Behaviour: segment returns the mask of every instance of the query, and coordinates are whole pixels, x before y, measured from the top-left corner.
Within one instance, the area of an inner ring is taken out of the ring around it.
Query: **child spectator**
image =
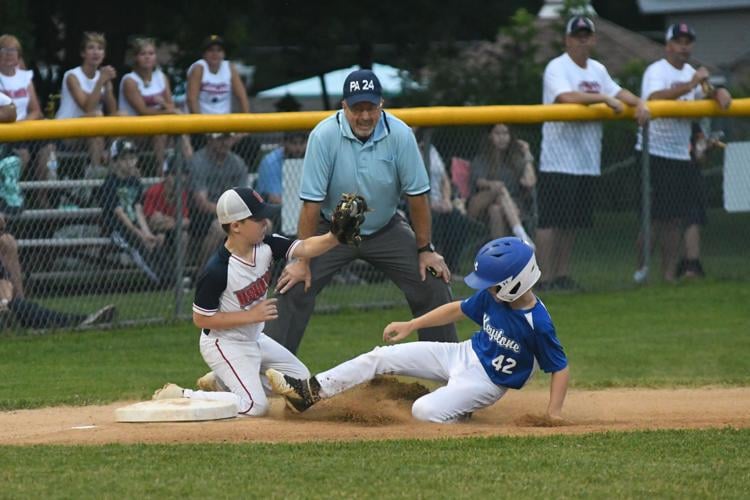
[[[60,106],[56,115],[57,119],[99,116],[116,113],[116,102],[113,91],[113,81],[117,75],[115,69],[111,65],[101,66],[105,56],[106,42],[104,35],[100,33],[85,32],[82,39],[81,46],[82,65],[64,72]],[[105,163],[104,148],[105,144],[103,137],[95,137],[87,140],[91,169],[95,170]],[[73,149],[77,146],[76,141],[67,141],[63,144]]]
[[[20,42],[14,35],[5,34],[0,37],[0,92],[11,98],[16,109],[16,121],[35,120],[44,119],[33,81],[34,71],[21,69],[22,48]],[[39,180],[46,180],[50,176],[47,166],[50,155],[56,147],[50,143],[44,144],[37,141],[11,144],[12,151],[21,159],[23,171],[32,159],[32,154],[35,158],[33,172],[33,177]],[[46,192],[41,192],[39,201],[42,206],[47,206]]]
[[[228,114],[232,112],[232,96],[236,97],[239,107],[239,111],[243,113],[250,113],[250,107],[246,92],[235,66],[225,59],[225,42],[219,35],[211,35],[205,39],[202,45],[203,54],[201,58],[190,66],[187,73],[187,105],[190,113],[213,114]]]
[[[182,165],[181,233],[178,238],[176,233],[178,220],[176,216],[177,212],[177,172],[179,164],[182,160],[173,156],[168,162],[164,177],[161,182],[150,187],[144,194],[143,211],[152,234],[164,239],[165,247],[163,263],[166,271],[171,268],[170,263],[171,258],[176,254],[176,245],[180,244],[183,248],[187,248],[189,238],[188,231],[190,225],[187,189],[189,182],[187,166]]]
[[[175,107],[172,97],[169,80],[157,65],[156,48],[156,41],[152,38],[146,38],[138,37],[131,42],[132,71],[124,75],[120,83],[118,103],[119,109],[123,114],[132,116],[145,115],[176,114],[180,112]],[[165,152],[167,140],[167,135],[156,135],[151,138],[153,145],[156,164],[160,175],[165,165]],[[187,152],[185,156],[190,156],[191,152]]]
[[[112,171],[106,178],[100,192],[102,211],[103,230],[117,247],[129,254],[133,261],[146,275],[152,283],[159,284],[161,280],[154,270],[153,263],[164,245],[165,235],[154,235],[148,226],[141,202],[143,189],[137,165],[138,160],[134,143],[124,139],[116,139],[111,146]]]

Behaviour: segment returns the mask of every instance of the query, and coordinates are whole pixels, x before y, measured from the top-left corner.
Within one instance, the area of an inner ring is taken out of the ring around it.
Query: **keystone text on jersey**
[[[495,342],[500,346],[516,353],[520,353],[520,345],[515,341],[505,336],[503,329],[499,329],[491,325],[489,316],[484,313],[483,318],[482,327],[484,332]]]

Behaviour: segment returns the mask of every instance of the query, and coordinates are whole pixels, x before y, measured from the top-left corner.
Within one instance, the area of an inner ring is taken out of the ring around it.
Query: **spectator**
[[[30,70],[21,69],[22,48],[19,40],[13,35],[5,34],[0,37],[0,92],[6,95],[12,99],[16,109],[16,121],[35,120],[44,119],[33,82],[34,73]],[[45,180],[49,178],[49,172],[47,166],[51,154],[55,148],[53,144],[49,143],[42,145],[37,140],[12,144],[12,148],[22,161],[22,170],[30,163],[33,155],[34,159],[33,177],[39,180]],[[43,207],[48,205],[46,192],[42,192],[40,198],[40,203]]]
[[[535,235],[542,278],[537,287],[541,291],[551,289],[576,289],[581,287],[570,277],[570,261],[578,228],[590,227],[592,222],[595,182],[600,173],[602,126],[600,122],[548,122],[543,125],[538,195],[539,205],[539,224]],[[565,38],[565,52],[548,63],[544,71],[543,104],[562,103],[592,104],[604,103],[618,113],[623,112],[623,102],[636,108],[636,117],[641,124],[648,118],[649,112],[643,101],[614,82],[603,65],[589,57],[596,42],[594,23],[588,17],[574,16],[566,23]]]
[[[303,159],[307,142],[307,133],[301,132],[286,132],[283,137],[282,146],[275,149],[264,156],[259,165],[256,189],[273,207],[273,214],[269,219],[272,228],[280,233],[283,233],[282,219],[283,167],[286,159]],[[295,195],[292,203],[286,207],[290,213],[294,211],[295,217],[299,202]],[[276,262],[273,269],[280,269],[282,263]],[[288,191],[294,188],[287,186]]]
[[[111,322],[115,318],[116,310],[114,305],[108,305],[89,315],[83,315],[59,312],[47,309],[35,303],[25,299],[20,262],[19,263],[17,242],[11,234],[5,231],[5,219],[0,213],[0,314],[7,312],[11,313],[14,319],[24,328],[32,328],[36,329],[68,327],[82,327]]]
[[[232,112],[232,95],[237,99],[240,113],[250,113],[249,103],[245,89],[235,66],[225,59],[225,42],[219,35],[211,35],[205,39],[202,45],[203,57],[190,66],[187,73],[187,105],[190,113],[213,114],[228,114]]]
[[[184,248],[188,248],[188,232],[190,225],[187,188],[189,181],[189,172],[186,166],[182,165],[181,227],[179,239],[177,233],[177,189],[176,184],[179,159],[173,156],[168,162],[164,177],[162,181],[150,187],[144,194],[143,211],[151,232],[165,241],[164,261],[163,265],[168,266],[166,270],[172,268],[168,258],[174,256],[176,252],[176,245],[180,244]]]
[[[683,257],[677,265],[676,278],[704,278],[705,274],[700,258],[701,242],[701,227],[707,223],[706,204],[706,189],[703,174],[699,172],[709,163],[709,152],[722,149],[727,146],[720,139],[722,133],[712,134],[707,138],[699,122],[693,122],[692,127],[690,155],[692,162],[700,174],[696,176],[696,191],[692,201],[692,207],[686,218],[683,239]]]
[[[159,284],[161,281],[154,268],[165,241],[164,235],[154,235],[148,226],[141,202],[143,189],[137,165],[138,159],[134,143],[130,140],[118,139],[112,142],[111,150],[112,168],[101,188],[100,195],[102,206],[102,214],[103,230],[120,250],[128,253],[136,266],[140,268],[152,283]]]
[[[11,123],[16,121],[16,110],[15,105],[12,99],[4,94],[0,92],[0,122],[5,123]]]
[[[246,186],[248,170],[242,159],[231,151],[233,134],[213,133],[208,135],[205,147],[196,152],[188,162],[188,167],[191,173],[191,185],[192,189],[190,218],[191,240],[195,242],[201,242],[200,247],[194,247],[200,252],[196,255],[198,267],[202,266],[212,251],[223,241],[225,234],[215,216],[216,210],[216,202],[221,194],[230,187]]]
[[[344,82],[342,109],[319,123],[310,135],[304,162],[300,197],[303,201],[298,227],[298,237],[302,239],[328,231],[332,213],[343,192],[358,193],[364,196],[371,208],[362,227],[363,241],[358,247],[340,245],[323,255],[312,260],[304,259],[288,264],[278,282],[277,287],[281,294],[279,301],[279,319],[269,324],[269,334],[292,352],[296,352],[314,307],[316,295],[332,280],[333,274],[358,257],[386,273],[404,292],[414,315],[420,315],[451,300],[450,270],[431,242],[431,221],[428,196],[430,188],[428,176],[413,133],[407,125],[382,109],[382,90],[378,78],[371,70],[358,70],[349,74]],[[458,341],[454,325],[421,329],[420,340]],[[404,194],[408,198],[412,227],[397,213],[397,205]]]
[[[92,32],[84,32],[81,44],[82,65],[64,72],[60,106],[56,115],[57,119],[85,117],[93,117],[116,113],[116,102],[113,91],[113,81],[117,75],[115,69],[111,65],[101,66],[105,56],[106,40],[103,34]],[[95,137],[87,140],[90,163],[89,168],[95,171],[108,162],[104,154],[105,144],[103,137]],[[64,145],[69,148],[74,149],[78,146],[77,141],[64,141]]]
[[[477,154],[471,163],[471,182],[472,194],[469,200],[468,212],[471,217],[488,224],[490,240],[507,236],[510,229],[515,236],[534,246],[532,240],[522,225],[522,221],[530,222],[534,208],[533,191],[536,184],[536,175],[534,171],[533,160],[528,143],[513,137],[508,127],[503,124],[497,124],[490,127],[487,134],[483,137]]]
[[[14,216],[20,213],[23,209],[24,201],[24,197],[19,184],[20,174],[22,167],[22,159],[14,152],[7,152],[8,148],[6,145],[0,144],[0,215],[7,215]]]
[[[176,109],[173,101],[168,78],[157,66],[156,45],[154,38],[139,38],[134,39],[131,44],[131,56],[133,60],[133,71],[124,75],[120,83],[118,105],[123,114],[132,116],[139,115],[150,115],[173,114],[180,113]],[[165,151],[167,139],[167,135],[153,135],[152,140],[158,175],[162,174],[165,164]],[[189,141],[181,137],[183,147],[189,147]],[[192,151],[183,151],[184,156],[189,157]]]
[[[268,202],[274,204],[282,204],[282,180],[283,164],[285,159],[293,158],[298,159],[304,157],[305,151],[307,144],[307,134],[303,132],[286,132],[283,137],[282,146],[275,149],[264,156],[259,165],[256,189],[264,198]]]
[[[431,131],[420,127],[414,127],[415,136],[430,179],[430,205],[433,224],[433,238],[436,248],[443,256],[452,274],[458,273],[461,254],[469,234],[470,224],[466,217],[466,208],[463,200],[453,195],[454,189],[452,184],[448,177],[444,162],[437,149],[431,142]]]
[[[702,197],[701,174],[692,162],[690,157],[691,123],[689,119],[655,119],[649,126],[649,157],[651,189],[651,216],[653,220],[654,241],[661,244],[662,264],[662,278],[668,282],[675,281],[682,237],[682,228],[695,206],[696,201]],[[715,100],[723,110],[731,105],[731,96],[725,88],[716,89],[708,95],[704,95],[701,85],[708,82],[709,72],[704,66],[695,70],[688,62],[695,42],[695,32],[687,24],[680,23],[669,26],[666,32],[665,58],[650,64],[643,75],[641,97],[647,100],[671,100],[690,101],[707,97]],[[643,234],[638,239],[640,265],[633,278],[638,282],[645,281],[648,271],[643,265]],[[636,149],[641,150],[640,137]]]

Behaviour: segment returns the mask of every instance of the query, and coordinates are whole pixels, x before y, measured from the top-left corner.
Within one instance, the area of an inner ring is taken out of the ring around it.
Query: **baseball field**
[[[447,425],[417,423],[410,417],[410,403],[431,385],[424,381],[381,379],[322,403],[302,415],[290,415],[276,399],[269,417],[197,423],[124,424],[115,422],[114,409],[146,398],[167,381],[190,387],[206,370],[197,348],[197,330],[188,324],[28,336],[4,335],[0,345],[0,498],[263,497],[337,498],[510,497],[535,498],[599,497],[746,498],[750,475],[750,289],[745,281],[705,281],[611,292],[542,295],[570,359],[571,386],[564,410],[569,425],[545,428],[537,417],[546,409],[548,376],[541,373],[523,391],[512,391],[493,407],[479,412],[467,423]],[[366,310],[314,316],[299,354],[314,373],[376,346],[385,323],[408,315],[405,309]],[[458,324],[462,339],[471,335],[474,325],[467,321]]]

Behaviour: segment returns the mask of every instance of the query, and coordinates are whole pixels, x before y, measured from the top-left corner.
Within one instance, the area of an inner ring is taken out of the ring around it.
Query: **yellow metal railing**
[[[99,136],[121,136],[221,132],[264,132],[311,129],[324,118],[330,115],[332,111],[313,111],[309,112],[213,115],[172,115],[125,117],[111,117],[32,121],[0,125],[0,142]],[[626,107],[624,113],[616,114],[604,104],[588,106],[573,104],[551,105],[517,105],[461,107],[433,107],[388,109],[395,115],[411,125],[425,126],[472,125],[499,123],[538,123],[546,121],[573,121],[633,119],[634,109]],[[655,101],[648,103],[653,118],[665,117],[750,116],[750,98],[734,100],[730,108],[723,112],[713,100],[687,102],[669,101]]]

